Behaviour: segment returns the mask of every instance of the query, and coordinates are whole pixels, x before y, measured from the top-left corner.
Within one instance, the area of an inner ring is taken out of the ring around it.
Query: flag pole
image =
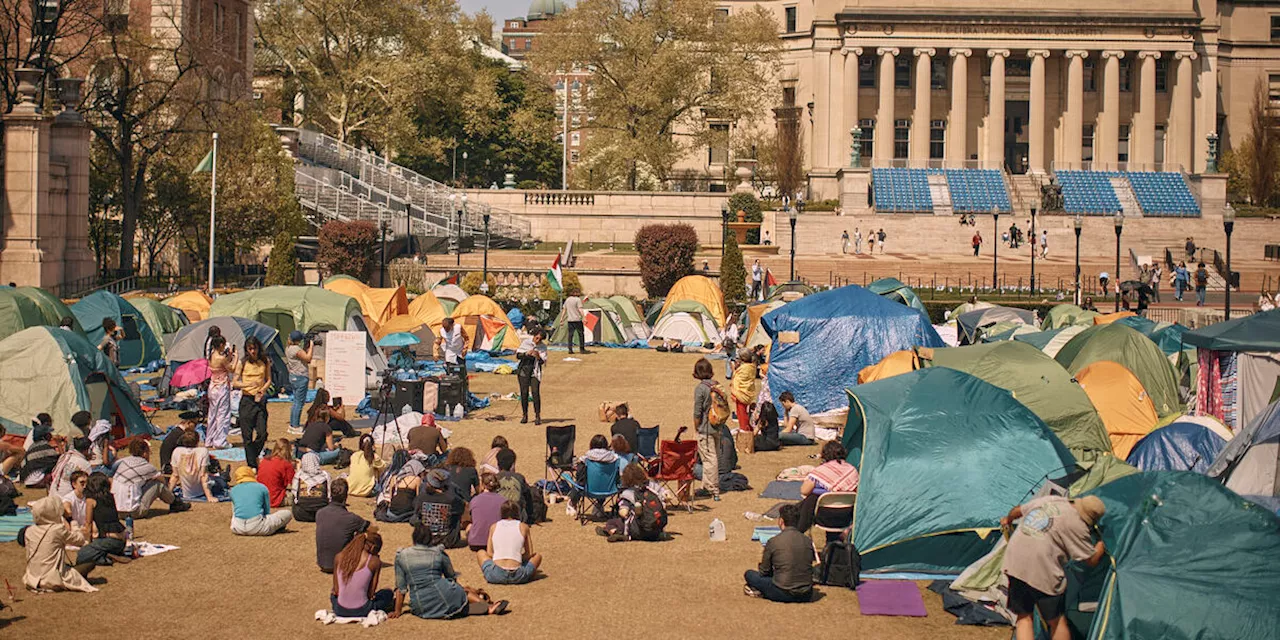
[[[210,204],[210,217],[208,273],[208,292],[211,297],[214,290],[215,240],[216,207],[217,185],[217,162],[218,132],[213,132],[212,137],[212,158]]]

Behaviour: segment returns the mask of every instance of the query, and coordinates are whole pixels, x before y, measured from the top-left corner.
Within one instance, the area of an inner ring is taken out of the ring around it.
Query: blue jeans
[[[332,464],[337,461],[340,453],[339,449],[332,449],[334,450],[314,451],[318,458],[321,465],[327,465]]]
[[[781,432],[779,435],[779,441],[782,446],[789,446],[812,445],[815,441],[798,432]]]
[[[390,612],[394,606],[394,592],[390,589],[381,589],[374,594],[373,598],[362,607],[357,609],[348,609],[343,607],[338,603],[337,596],[331,595],[331,607],[335,615],[342,617],[350,617],[361,618],[366,616],[373,610],[380,610],[386,612]]]
[[[1197,286],[1195,290],[1197,299],[1197,306],[1204,306],[1206,301],[1206,288],[1204,287]]]
[[[763,597],[771,601],[785,603],[803,603],[812,601],[812,589],[802,593],[794,593],[786,591],[776,586],[770,577],[761,575],[758,571],[749,570],[744,573],[744,578],[748,586],[760,592]]]
[[[485,580],[490,584],[508,585],[523,584],[530,582],[536,573],[536,569],[531,562],[525,562],[515,569],[507,569],[497,565],[491,560],[486,560],[482,566],[482,573]]]
[[[290,427],[301,427],[301,418],[307,394],[309,380],[308,376],[290,374],[289,380],[292,396],[292,405],[290,419]]]

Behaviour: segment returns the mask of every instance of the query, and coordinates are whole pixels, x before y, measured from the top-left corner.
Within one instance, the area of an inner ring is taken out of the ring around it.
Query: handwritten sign
[[[366,343],[368,339],[365,331],[328,331],[325,336],[325,386],[331,397],[342,397],[345,403],[353,406],[365,397],[365,389]]]

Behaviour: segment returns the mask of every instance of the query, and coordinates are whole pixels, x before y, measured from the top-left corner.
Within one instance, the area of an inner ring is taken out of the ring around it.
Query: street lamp
[[[380,223],[381,243],[380,276],[380,283],[382,287],[386,287],[386,238],[388,227],[388,222],[384,219]]]
[[[1120,265],[1121,238],[1124,222],[1124,215],[1122,210],[1115,213],[1113,220],[1115,229],[1116,241],[1115,273],[1113,277],[1116,286],[1114,297],[1114,311],[1118,312],[1120,309],[1120,290],[1121,276]]]
[[[1079,257],[1080,238],[1083,226],[1083,216],[1078,213],[1074,216],[1073,223],[1075,238],[1075,304],[1080,305],[1082,301],[1081,292],[1081,277]]]
[[[1223,209],[1223,226],[1226,236],[1226,279],[1224,313],[1224,320],[1230,320],[1231,304],[1232,271],[1231,266],[1231,239],[1234,227],[1235,217],[1235,212],[1233,207],[1228,202]]]
[[[487,258],[490,240],[490,223],[491,215],[488,210],[483,214],[484,234],[483,263],[482,282],[482,287],[487,289]]]
[[[462,249],[461,245],[462,235],[462,228],[467,198],[466,193],[462,194],[455,194],[451,196],[451,200],[455,203],[457,221],[456,246],[456,265],[460,267],[460,262]]]
[[[996,291],[998,288],[997,284],[998,280],[998,249],[1000,236],[998,219],[999,217],[999,211],[997,207],[993,206],[991,212],[993,219],[993,236],[992,240],[993,252],[993,273],[992,292]]]
[[[1030,268],[1030,287],[1031,295],[1034,296],[1035,292],[1035,266],[1036,252],[1034,248],[1034,242],[1036,239],[1036,229],[1035,231],[1037,207],[1033,202],[1030,208],[1030,213],[1031,217],[1030,224],[1030,231],[1033,242],[1032,246]]]
[[[722,225],[722,242],[721,269],[723,270],[724,266],[723,263],[725,252],[725,246],[727,243],[727,225],[729,220],[730,212],[728,202],[726,201],[721,205]]]
[[[796,278],[795,266],[796,244],[796,230],[797,218],[803,207],[803,200],[798,196],[795,201],[795,207],[788,209],[788,214],[790,225],[791,236],[790,247],[790,276],[789,281],[795,282]]]

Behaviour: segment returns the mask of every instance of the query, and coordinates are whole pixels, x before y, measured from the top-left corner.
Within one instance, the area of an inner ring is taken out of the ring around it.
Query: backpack
[[[815,581],[821,585],[840,586],[856,589],[860,582],[861,562],[861,557],[855,546],[851,542],[839,539],[827,543],[820,556],[820,563],[815,569]]]
[[[512,475],[499,476],[499,488],[498,493],[508,500],[517,504],[522,504],[522,488],[520,480],[516,477]]]
[[[668,520],[668,515],[662,500],[655,492],[646,488],[639,493],[628,528],[629,537],[634,540],[649,541],[656,541],[660,539]]]
[[[729,402],[727,396],[722,388],[718,384],[714,385],[709,385],[709,389],[711,398],[711,403],[708,412],[708,422],[712,425],[722,425],[726,423],[730,416]]]

